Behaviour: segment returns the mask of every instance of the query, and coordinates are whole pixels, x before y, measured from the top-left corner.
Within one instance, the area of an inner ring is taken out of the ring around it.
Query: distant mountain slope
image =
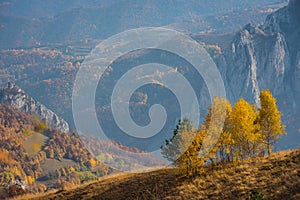
[[[232,0],[224,2],[223,0],[192,0],[188,1],[180,0],[118,0],[110,2],[108,1],[95,1],[91,0],[87,2],[81,0],[71,1],[27,1],[26,2],[13,0],[0,3],[0,49],[20,48],[51,44],[56,43],[71,43],[75,41],[83,41],[89,39],[104,39],[123,31],[129,29],[148,26],[152,27],[161,26],[167,26],[185,32],[216,31],[221,32],[228,31],[232,32],[237,30],[239,25],[249,22],[259,23],[272,9],[276,9],[284,4],[277,2],[285,2],[276,0],[252,1]]]
[[[235,8],[254,6],[261,4],[267,4],[276,2],[285,2],[286,0],[231,0],[225,2],[221,0],[191,0],[187,2],[183,0],[168,0],[164,1],[154,0],[92,0],[67,0],[63,1],[57,0],[46,1],[40,0],[29,0],[25,1],[9,0],[5,0],[0,3],[0,9],[1,13],[11,16],[17,16],[30,18],[34,18],[54,16],[62,12],[70,10],[75,8],[98,7],[116,7],[120,5],[127,7],[127,6],[132,7],[130,6],[138,7],[139,4],[143,5],[147,4],[151,4],[154,6],[159,7],[161,4],[178,6],[179,9],[183,9],[190,8],[193,10],[201,8],[201,11],[204,11],[206,7],[206,12],[218,12],[224,10]],[[184,6],[180,8],[183,4]],[[197,7],[192,6],[196,5]]]
[[[146,173],[126,174],[115,175],[109,176],[100,181],[82,186],[75,189],[46,194],[35,198],[27,198],[30,199],[59,199],[63,197],[66,199],[72,199],[76,198],[85,199],[116,199],[120,200],[125,199],[246,199],[251,193],[262,195],[266,198],[276,200],[288,199],[291,200],[296,200],[300,198],[300,181],[299,177],[300,171],[300,149],[282,152],[273,154],[269,157],[259,157],[249,159],[237,164],[229,164],[219,169],[212,170],[207,166],[208,171],[204,174],[193,179],[188,179],[181,177],[175,169],[163,169]]]
[[[46,121],[47,125],[57,130],[67,133],[69,132],[69,126],[67,122],[58,116],[52,111],[47,108],[42,104],[32,98],[28,95],[20,88],[18,86],[11,82],[9,82],[4,88],[0,90],[0,103],[8,103],[13,107],[20,110],[21,111],[32,115],[37,114],[41,119]]]
[[[108,6],[119,2],[123,0],[63,0],[65,1],[57,0],[44,1],[42,0],[28,0],[24,1],[12,0],[5,0],[0,3],[0,12],[8,16],[17,16],[22,17],[31,18],[50,17],[58,14],[64,11],[70,10],[74,8],[95,6],[98,7]]]

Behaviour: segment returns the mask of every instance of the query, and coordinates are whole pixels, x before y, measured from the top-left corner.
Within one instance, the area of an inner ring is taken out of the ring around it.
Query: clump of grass
[[[251,189],[249,196],[245,199],[248,200],[267,200],[269,199],[265,198],[263,194],[261,193],[256,189],[252,190]]]

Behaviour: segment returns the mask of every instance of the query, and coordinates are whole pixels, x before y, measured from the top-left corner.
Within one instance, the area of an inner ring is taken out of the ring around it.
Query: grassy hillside
[[[270,157],[264,157],[252,158],[239,163],[231,164],[212,169],[208,165],[205,174],[192,179],[180,176],[176,169],[168,168],[145,173],[125,174],[111,175],[99,181],[84,185],[80,187],[68,190],[60,190],[40,196],[27,196],[26,199],[122,199],[245,199],[255,193],[263,195],[265,199],[300,199],[300,149],[290,151],[286,151],[272,154]]]

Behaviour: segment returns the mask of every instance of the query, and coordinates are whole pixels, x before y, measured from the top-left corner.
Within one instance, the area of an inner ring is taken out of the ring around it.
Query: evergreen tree
[[[184,174],[190,174],[192,169],[195,164],[194,162],[193,164],[194,159],[196,159],[196,155],[197,151],[192,146],[193,144],[196,145],[195,139],[196,135],[196,130],[195,128],[189,119],[185,118],[183,120],[179,122],[176,128],[173,133],[173,137],[169,140],[166,140],[166,145],[161,147],[161,151],[163,156],[168,160],[172,162],[176,166],[178,166],[181,170],[185,171]]]

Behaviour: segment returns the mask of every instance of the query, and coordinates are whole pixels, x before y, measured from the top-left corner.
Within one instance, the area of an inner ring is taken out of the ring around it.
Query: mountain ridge
[[[30,3],[25,4],[14,2],[8,5],[2,5],[2,12],[0,12],[0,27],[1,33],[4,37],[0,37],[0,49],[27,47],[37,47],[41,45],[47,45],[55,43],[70,43],[83,40],[100,39],[104,39],[118,33],[132,28],[166,26],[184,32],[198,32],[202,31],[225,30],[237,30],[239,26],[231,24],[243,24],[248,20],[259,23],[268,13],[268,8],[273,9],[277,9],[284,1],[277,2],[273,0],[256,1],[256,4],[251,1],[240,1],[232,0],[225,3],[221,0],[205,1],[194,0],[187,2],[180,0],[161,1],[157,0],[148,0],[138,1],[134,0],[124,1],[125,0],[111,2],[113,3],[92,1],[87,2],[88,6],[79,6],[85,3],[79,0],[75,2],[68,1],[69,7],[62,2],[50,3],[49,8],[44,12],[39,11],[46,8],[43,2],[36,2],[30,7]],[[47,17],[27,17],[35,11],[42,14],[50,12],[50,16],[46,14]],[[238,13],[244,13],[242,17],[236,17],[233,9],[237,9]],[[250,13],[259,13],[254,17],[250,17]],[[52,14],[51,7],[58,12]],[[252,9],[245,9],[248,5]],[[231,20],[227,17],[232,15]]]
[[[14,108],[18,109],[23,112],[26,113],[33,115],[38,115],[43,121],[44,119],[47,124],[47,125],[62,132],[68,133],[70,131],[68,123],[63,119],[58,116],[44,105],[35,100],[25,93],[25,91],[23,90],[14,83],[12,82],[8,82],[4,88],[0,90],[0,103],[8,103]]]

